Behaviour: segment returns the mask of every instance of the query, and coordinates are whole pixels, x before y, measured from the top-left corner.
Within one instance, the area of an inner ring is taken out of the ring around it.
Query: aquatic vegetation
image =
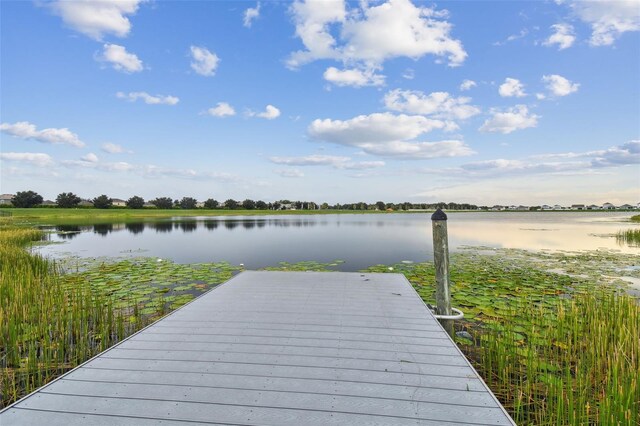
[[[293,263],[285,262],[279,262],[277,266],[271,266],[263,268],[263,270],[270,271],[307,271],[328,272],[335,271],[334,268],[345,262],[342,260],[334,260],[333,262],[325,263],[318,262],[314,261],[305,261]]]
[[[6,405],[30,392],[122,339],[143,326],[144,322],[137,314],[135,306],[123,305],[117,308],[110,297],[94,293],[86,281],[78,280],[73,287],[65,286],[55,263],[25,250],[23,246],[43,236],[38,230],[16,228],[3,223],[0,233],[0,380],[2,391],[0,406]]]
[[[61,261],[60,265],[66,272],[62,278],[62,282],[66,287],[73,288],[78,281],[87,283],[95,293],[114,298],[114,307],[123,308],[132,304],[136,306],[140,314],[155,319],[185,304],[201,293],[229,279],[242,268],[225,262],[190,264],[179,264],[168,260],[145,257],[119,259],[109,258],[90,258],[68,257]]]
[[[472,339],[457,338],[457,343],[519,425],[637,424],[640,412],[640,306],[637,299],[623,294],[624,287],[615,285],[598,270],[614,273],[636,274],[639,257],[608,252],[566,253],[534,253],[518,250],[484,250],[482,255],[476,250],[451,255],[452,304],[465,312],[465,320],[456,323],[457,330],[471,332]],[[433,264],[393,265],[393,272],[403,273],[426,302],[434,303],[435,281]],[[391,272],[386,264],[366,269],[370,272]]]
[[[619,244],[624,244],[636,247],[640,246],[640,229],[628,229],[619,231],[616,235],[616,239]]]
[[[631,217],[630,220],[634,222],[640,222],[640,215],[635,215]]]
[[[121,340],[166,313],[187,303],[197,295],[227,280],[241,268],[232,266],[227,263],[181,264],[155,258],[141,258],[125,259],[68,257],[56,263],[25,251],[24,246],[41,238],[43,234],[38,230],[5,226],[0,232],[0,357],[2,395],[1,406],[7,405]]]
[[[466,346],[465,351],[492,390],[502,402],[518,424],[536,425],[543,424],[568,425],[599,424],[635,425],[640,417],[640,308],[636,300],[629,296],[600,291],[592,294],[579,294],[570,300],[564,299],[553,309],[522,299],[518,301],[518,306],[503,320],[491,323],[479,336],[479,346]]]

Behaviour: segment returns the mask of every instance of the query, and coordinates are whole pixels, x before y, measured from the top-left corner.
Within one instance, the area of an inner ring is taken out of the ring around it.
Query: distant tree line
[[[476,205],[464,203],[413,203],[409,202],[395,203],[387,203],[380,201],[373,203],[360,202],[343,204],[339,203],[331,205],[325,202],[321,204],[310,201],[294,201],[286,199],[272,202],[248,199],[241,201],[232,199],[228,199],[223,202],[210,198],[200,204],[194,197],[184,197],[180,199],[174,199],[170,197],[160,197],[147,201],[142,196],[134,196],[116,206],[113,198],[103,194],[89,200],[85,200],[71,192],[64,192],[57,195],[54,206],[62,208],[90,207],[105,209],[116,207],[126,207],[132,209],[152,208],[163,209],[194,209],[198,208],[209,209],[244,210],[345,210],[364,211],[368,210],[387,211],[432,210],[439,208],[453,210],[476,210],[480,208]],[[33,191],[22,191],[15,194],[11,201],[15,207],[28,208],[42,205],[43,197]],[[479,209],[489,209],[484,206]]]

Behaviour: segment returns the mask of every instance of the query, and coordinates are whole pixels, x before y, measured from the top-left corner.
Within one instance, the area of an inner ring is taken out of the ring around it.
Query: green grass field
[[[38,224],[55,224],[72,223],[76,224],[89,223],[112,222],[150,221],[176,217],[221,216],[254,216],[277,215],[307,215],[330,214],[354,214],[387,213],[372,210],[247,210],[201,209],[188,210],[176,209],[165,210],[161,209],[138,209],[116,208],[106,209],[80,208],[76,209],[52,208],[9,208],[11,209],[1,209],[11,215],[15,223]],[[413,212],[397,212],[401,213],[415,213]]]

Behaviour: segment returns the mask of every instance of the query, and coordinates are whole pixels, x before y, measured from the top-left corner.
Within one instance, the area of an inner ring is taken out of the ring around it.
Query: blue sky
[[[70,1],[1,1],[0,6],[0,126],[1,193],[32,189],[50,199],[68,190],[88,199],[102,194],[125,199],[136,194],[148,199],[163,196],[226,199],[301,199],[319,202],[386,201],[454,201],[481,204],[638,203],[640,193],[640,1],[467,1],[423,2],[400,0],[359,2],[325,1],[275,2],[270,1]]]

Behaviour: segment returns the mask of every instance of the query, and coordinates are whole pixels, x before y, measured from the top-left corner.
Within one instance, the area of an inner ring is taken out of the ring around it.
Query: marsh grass
[[[500,255],[453,254],[451,271],[452,289],[452,304],[465,312],[465,321],[456,322],[457,330],[471,331],[473,341],[457,338],[458,346],[472,362],[488,385],[519,425],[640,425],[640,305],[637,298],[625,295],[614,287],[603,286],[593,278],[581,278],[547,272],[558,262],[576,273],[585,271],[577,269],[579,264],[613,262],[608,253],[583,254],[577,257],[540,255],[544,261],[537,264],[532,257],[522,257],[520,252],[508,254],[500,251]],[[370,268],[368,272],[399,272],[406,276],[426,302],[434,304],[435,279],[433,265],[429,263],[407,265],[380,265]]]
[[[640,229],[628,229],[626,230],[620,230],[616,235],[616,239],[619,244],[625,244],[631,246],[640,246]]]
[[[0,383],[2,391],[0,407],[5,406],[25,395],[119,341],[143,326],[143,318],[137,314],[135,306],[128,308],[115,308],[112,298],[92,291],[86,280],[77,280],[73,286],[65,285],[54,263],[26,250],[25,246],[40,239],[43,235],[40,231],[12,226],[4,220],[0,225],[0,366],[1,372]]]
[[[479,346],[467,346],[466,352],[488,385],[505,406],[517,423],[525,425],[635,425],[640,419],[640,311],[636,298],[609,292],[600,292],[592,294],[578,294],[570,300],[564,300],[554,309],[522,300],[512,313],[512,318],[488,324],[479,335]]]

